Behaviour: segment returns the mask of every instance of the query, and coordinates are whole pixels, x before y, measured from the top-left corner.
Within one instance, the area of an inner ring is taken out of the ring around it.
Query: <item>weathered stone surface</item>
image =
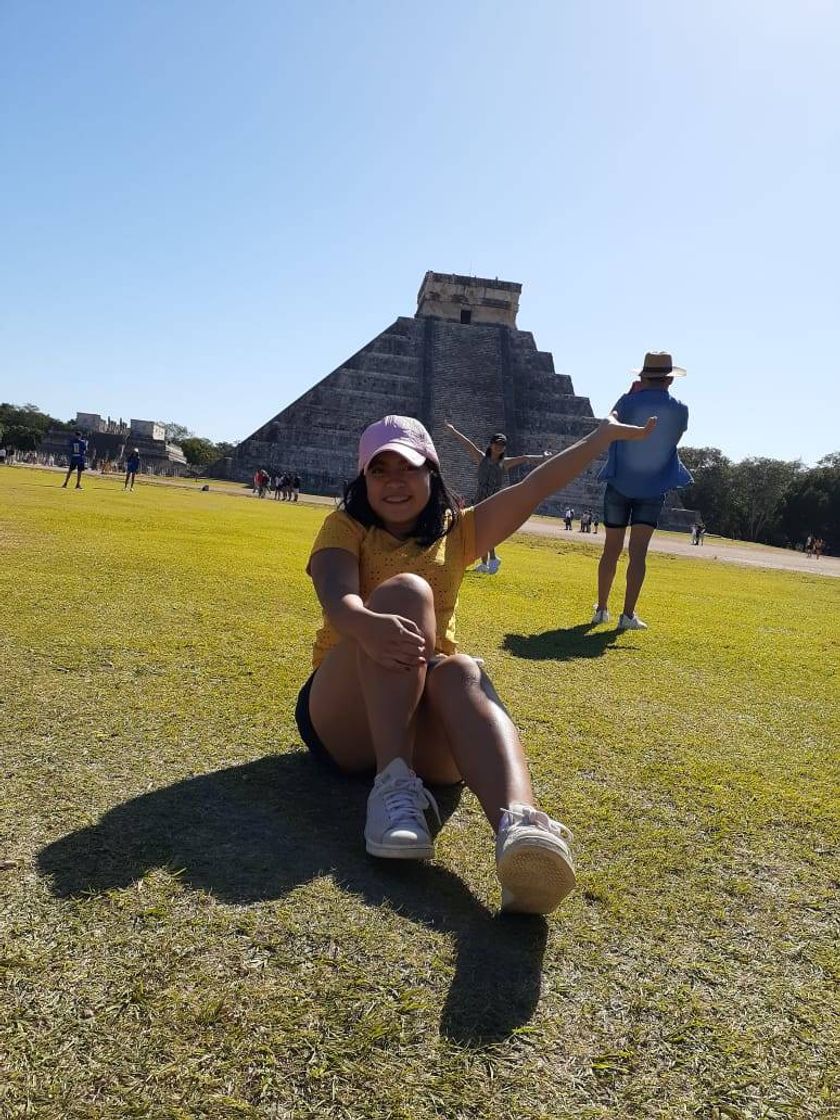
[[[493,431],[505,431],[510,455],[562,450],[598,426],[588,398],[577,396],[570,377],[556,374],[551,353],[538,351],[532,334],[515,327],[520,285],[502,281],[427,273],[418,297],[418,312],[414,318],[402,317],[239,445],[233,456],[214,464],[207,473],[247,481],[261,465],[273,473],[292,470],[300,474],[305,492],[338,494],[343,481],[356,476],[356,447],[363,428],[388,412],[420,417],[431,432],[440,453],[444,474],[451,486],[470,502],[475,489],[476,467],[443,425],[449,420],[483,449]],[[601,509],[603,484],[596,482],[603,459],[539,508],[542,513],[560,514],[570,503],[576,511]],[[687,527],[691,519],[675,496],[664,522],[675,527]],[[461,322],[463,310],[471,311],[470,322]],[[524,467],[510,473],[520,478]]]

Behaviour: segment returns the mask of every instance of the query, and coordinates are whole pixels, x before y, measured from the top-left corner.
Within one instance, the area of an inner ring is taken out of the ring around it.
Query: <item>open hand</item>
[[[611,413],[601,424],[599,430],[605,434],[610,442],[624,440],[624,441],[644,439],[648,437],[656,425],[657,417],[650,417],[643,427],[621,423]]]
[[[425,663],[425,638],[417,624],[413,620],[393,614],[374,614],[368,620],[361,634],[357,636],[357,640],[365,652],[373,661],[387,669],[405,671],[416,667]]]

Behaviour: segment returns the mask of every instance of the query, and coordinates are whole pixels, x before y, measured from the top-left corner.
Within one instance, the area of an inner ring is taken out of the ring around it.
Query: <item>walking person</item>
[[[312,547],[308,568],[324,615],[313,649],[313,671],[299,693],[295,717],[303,741],[316,758],[346,774],[375,771],[364,831],[365,850],[378,858],[412,860],[432,858],[433,840],[423,811],[437,805],[423,783],[454,784],[463,781],[475,793],[496,836],[496,865],[505,910],[545,914],[555,909],[576,883],[569,831],[538,808],[518,731],[478,661],[457,651],[455,625],[458,593],[466,568],[518,529],[547,496],[566,485],[614,441],[642,439],[654,429],[655,420],[642,428],[621,424],[613,415],[578,443],[543,463],[519,483],[499,491],[472,508],[460,511],[442,476],[436,448],[422,423],[410,417],[388,416],[365,429],[358,447],[358,476],[349,484],[341,508],[329,513]]]
[[[501,431],[493,434],[484,453],[468,438],[447,421],[445,426],[459,441],[478,466],[478,478],[473,504],[476,505],[497,493],[506,486],[506,474],[512,468],[528,462],[543,462],[549,453],[515,456],[507,459],[507,438]],[[482,557],[474,571],[495,575],[498,571],[502,561],[491,547]]]
[[[297,503],[300,495],[301,479],[299,475],[296,472],[292,477],[292,483],[293,501]]]
[[[124,490],[133,490],[137,471],[139,470],[140,462],[139,449],[135,447],[131,451],[125,461],[126,476],[125,477]]]
[[[81,479],[82,473],[85,469],[85,459],[89,442],[83,436],[81,430],[76,430],[69,442],[69,465],[65,479],[61,486],[66,489],[69,479],[75,469],[77,475],[76,488],[81,490]]]
[[[575,511],[572,507],[566,507],[564,515],[564,522],[566,531],[572,531],[572,523]]]
[[[605,543],[598,571],[598,599],[592,619],[592,625],[609,622],[608,600],[628,526],[630,526],[629,556],[624,603],[618,622],[618,629],[644,630],[648,626],[634,613],[646,573],[646,557],[650,541],[657,526],[667,491],[690,484],[694,479],[679,459],[677,446],[688,425],[688,408],[668,393],[674,377],[684,376],[686,370],[673,366],[671,354],[664,352],[648,352],[641,370],[632,371],[640,377],[618,401],[610,413],[611,420],[625,424],[643,425],[650,417],[656,417],[656,426],[650,438],[632,448],[629,444],[612,444],[599,478],[607,481],[604,502]]]

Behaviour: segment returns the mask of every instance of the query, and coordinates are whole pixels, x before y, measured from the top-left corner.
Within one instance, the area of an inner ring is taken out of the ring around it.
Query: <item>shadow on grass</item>
[[[614,647],[621,632],[617,629],[605,630],[596,630],[588,623],[569,628],[553,630],[531,635],[507,634],[502,642],[502,648],[523,659],[563,661],[601,656],[610,649],[623,653],[631,651],[632,647],[625,645]]]
[[[247,764],[192,778],[125,802],[106,813],[96,825],[74,832],[43,849],[38,856],[39,871],[52,877],[53,893],[62,898],[126,887],[155,867],[183,869],[180,881],[228,903],[240,904],[277,899],[304,883],[329,873],[339,885],[373,906],[387,905],[410,919],[453,936],[457,953],[455,973],[441,1018],[441,1034],[462,1044],[479,1045],[501,1040],[529,1021],[538,1003],[547,929],[544,918],[493,915],[451,871],[432,865],[374,860],[365,854],[361,840],[368,783],[345,779],[320,766],[306,751],[265,757]],[[461,790],[449,788],[438,797],[444,821],[456,809]],[[488,834],[488,859],[493,853]]]

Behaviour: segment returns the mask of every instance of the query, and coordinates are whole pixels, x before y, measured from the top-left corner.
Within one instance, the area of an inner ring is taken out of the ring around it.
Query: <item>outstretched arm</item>
[[[528,462],[544,462],[546,458],[550,457],[551,453],[547,451],[539,454],[528,454],[502,459],[502,465],[505,470],[509,470],[515,467]]]
[[[455,428],[451,423],[446,422],[445,426],[458,440],[467,451],[475,462],[480,462],[484,456],[482,451],[466,436]]]
[[[656,417],[652,418],[642,427],[621,423],[611,414],[591,433],[564,451],[552,457],[527,475],[523,481],[499,492],[478,504],[475,511],[476,551],[479,556],[485,554],[518,529],[531,515],[539,504],[557,490],[562,489],[576,477],[614,441],[642,439],[649,435],[656,423]]]

